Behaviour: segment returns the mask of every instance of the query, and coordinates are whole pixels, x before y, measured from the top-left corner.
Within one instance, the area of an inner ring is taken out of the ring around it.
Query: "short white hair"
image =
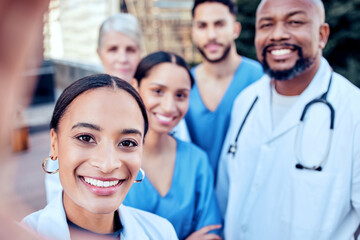
[[[100,27],[99,31],[98,44],[98,48],[100,48],[102,44],[102,40],[105,34],[109,32],[110,31],[114,31],[122,33],[133,39],[138,45],[140,49],[142,46],[142,33],[138,20],[133,15],[126,13],[119,13],[109,17],[104,21]]]

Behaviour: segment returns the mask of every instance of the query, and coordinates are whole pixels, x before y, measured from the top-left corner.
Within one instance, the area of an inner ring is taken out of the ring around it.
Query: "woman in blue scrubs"
[[[153,214],[121,205],[131,186],[136,180],[141,164],[144,138],[148,128],[148,121],[146,110],[140,97],[134,88],[127,82],[106,74],[100,74],[83,78],[77,81],[64,90],[56,104],[51,122],[51,155],[43,161],[43,168],[45,172],[50,174],[58,171],[63,189],[54,200],[49,203],[45,208],[26,217],[23,222],[43,236],[50,239],[73,239],[78,232],[98,238],[108,236],[114,239],[177,239],[175,231],[168,221]],[[53,172],[45,167],[49,160],[58,161],[59,169]]]
[[[168,219],[173,225],[180,239],[220,239],[219,235],[208,232],[217,228],[217,234],[221,225],[221,218],[213,190],[213,174],[206,153],[191,143],[184,142],[168,134],[185,115],[188,109],[190,91],[193,84],[193,79],[184,60],[175,54],[160,51],[149,55],[140,61],[135,74],[133,83],[140,94],[145,104],[149,119],[149,131],[145,140],[142,167],[146,171],[146,176],[143,182],[132,187],[124,201],[126,205],[154,213]]]

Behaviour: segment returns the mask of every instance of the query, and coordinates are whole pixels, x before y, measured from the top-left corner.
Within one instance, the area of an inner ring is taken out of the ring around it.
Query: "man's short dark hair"
[[[194,17],[194,13],[197,6],[203,3],[210,2],[220,3],[228,7],[231,14],[234,14],[232,15],[236,16],[238,12],[237,5],[231,0],[195,0],[194,3],[192,10],[192,17]]]

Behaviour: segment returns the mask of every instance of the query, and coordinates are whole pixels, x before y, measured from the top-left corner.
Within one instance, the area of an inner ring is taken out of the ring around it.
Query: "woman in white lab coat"
[[[109,16],[100,26],[97,47],[97,52],[105,73],[119,78],[131,83],[137,66],[141,59],[142,51],[142,32],[138,20],[133,15],[124,13],[120,13]],[[58,174],[54,174],[52,175],[46,175],[45,178],[46,198],[48,203],[57,196],[57,195],[62,189]],[[58,169],[58,163],[50,161],[49,164],[48,169]]]
[[[46,168],[46,162],[51,159],[59,162],[59,175],[63,190],[52,202],[43,209],[24,218],[23,223],[47,238],[56,239],[73,239],[79,233],[102,238],[108,236],[117,239],[177,239],[176,234],[171,224],[166,220],[155,215],[121,205],[134,181],[139,182],[144,178],[144,174],[140,167],[142,158],[143,141],[148,128],[148,121],[145,108],[139,95],[127,82],[105,74],[100,74],[83,78],[70,85],[62,94],[56,104],[51,122],[51,155],[43,161],[43,167],[46,173],[54,173]],[[137,178],[138,172],[141,177]]]

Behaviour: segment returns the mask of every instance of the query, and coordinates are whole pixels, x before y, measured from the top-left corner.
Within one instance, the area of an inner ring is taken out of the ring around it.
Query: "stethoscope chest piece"
[[[233,158],[235,156],[236,150],[237,148],[236,143],[234,143],[230,145],[228,152],[228,154],[232,154]]]

